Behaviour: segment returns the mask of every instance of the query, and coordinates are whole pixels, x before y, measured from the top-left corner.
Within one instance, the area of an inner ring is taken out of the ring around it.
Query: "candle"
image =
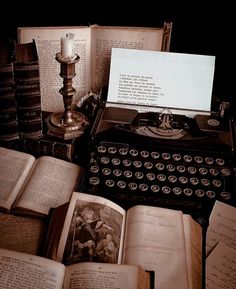
[[[74,38],[74,34],[72,33],[67,33],[61,37],[61,57],[65,59],[70,59],[74,57],[73,46]]]

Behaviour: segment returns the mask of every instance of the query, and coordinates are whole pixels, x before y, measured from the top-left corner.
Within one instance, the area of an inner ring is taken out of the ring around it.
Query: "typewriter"
[[[104,196],[114,201],[126,209],[134,205],[141,204],[178,209],[190,214],[197,219],[207,219],[216,200],[235,205],[236,198],[235,151],[234,143],[235,125],[231,117],[224,117],[219,114],[211,115],[196,115],[193,119],[183,115],[172,115],[169,110],[164,110],[158,113],[154,112],[139,112],[133,108],[107,107],[100,107],[91,135],[91,139],[89,151],[89,162],[83,182],[82,190],[92,194]]]

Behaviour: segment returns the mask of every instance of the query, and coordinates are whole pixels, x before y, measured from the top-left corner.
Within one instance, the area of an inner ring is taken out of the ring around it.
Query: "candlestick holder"
[[[49,116],[46,120],[48,130],[47,134],[62,138],[66,140],[81,136],[84,132],[84,130],[88,125],[88,121],[85,115],[79,112],[72,110],[72,104],[73,96],[76,91],[72,85],[72,80],[76,74],[75,73],[75,64],[79,61],[80,57],[76,54],[73,59],[64,59],[61,55],[61,53],[57,53],[55,58],[60,64],[60,75],[63,79],[63,87],[59,91],[63,97],[64,107],[64,112],[56,112]]]

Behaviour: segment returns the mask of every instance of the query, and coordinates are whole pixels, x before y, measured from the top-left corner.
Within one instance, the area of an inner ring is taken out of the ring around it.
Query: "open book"
[[[0,147],[0,208],[7,212],[11,211],[17,213],[21,213],[33,215],[46,216],[50,210],[69,201],[73,191],[77,186],[83,169],[78,165],[52,157],[45,156],[35,159],[32,155],[6,148]]]
[[[56,209],[50,226],[48,239],[46,243],[51,247],[51,251],[44,255],[67,265],[75,263],[86,262],[96,262],[114,264],[128,264],[139,265],[146,270],[155,272],[155,289],[174,289],[178,288],[185,289],[200,289],[202,284],[202,227],[188,215],[184,215],[181,211],[141,205],[130,208],[127,212],[115,203],[102,197],[83,193],[74,192],[68,207],[62,231],[55,226],[62,227],[57,216],[58,214],[61,219],[62,212],[61,207],[57,215]],[[55,246],[51,245],[53,241]]]
[[[63,101],[59,91],[62,86],[62,80],[59,75],[60,65],[55,59],[55,54],[60,52],[60,40],[64,33],[74,33],[74,52],[79,55],[80,59],[76,67],[76,75],[73,79],[73,85],[78,92],[74,96],[74,103],[77,103],[78,99],[92,89],[98,95],[103,87],[108,85],[109,72],[111,53],[112,47],[119,47],[135,49],[156,50],[160,50],[169,51],[172,23],[165,23],[162,28],[126,27],[99,26],[95,25],[90,27],[76,26],[78,27],[18,27],[18,41],[21,43],[29,42],[35,39],[38,52],[40,68],[40,80],[41,90],[42,110],[47,111],[57,111],[63,109]]]
[[[150,282],[149,273],[144,271],[140,266],[94,263],[81,263],[68,266],[67,267],[59,262],[33,255],[4,249],[0,249],[0,270],[1,274],[0,279],[0,289],[13,288],[23,289],[27,288],[42,289],[40,288],[49,289],[99,289],[103,288],[116,289],[150,289]]]

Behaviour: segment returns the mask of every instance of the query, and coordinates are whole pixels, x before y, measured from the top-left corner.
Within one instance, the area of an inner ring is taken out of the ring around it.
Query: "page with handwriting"
[[[219,201],[216,201],[212,210],[209,220],[209,225],[207,230],[206,241],[206,250],[207,256],[216,244],[220,241],[233,248],[236,249],[236,208],[234,207]]]
[[[128,210],[126,224],[126,231],[124,247],[123,260],[123,264],[139,264],[146,270],[155,271],[155,289],[174,289],[179,288],[184,289],[188,289],[188,279],[185,248],[185,242],[182,213],[183,212],[155,207],[141,206],[136,206]]]
[[[113,48],[112,51],[108,95],[107,103],[116,103],[135,106],[139,106],[146,110],[159,111],[167,109],[173,113],[194,115],[197,113],[209,113],[211,108],[211,102],[214,72],[215,57],[213,56],[154,51]]]
[[[227,246],[220,241],[207,258],[206,261],[206,289],[236,289],[236,250]]]

